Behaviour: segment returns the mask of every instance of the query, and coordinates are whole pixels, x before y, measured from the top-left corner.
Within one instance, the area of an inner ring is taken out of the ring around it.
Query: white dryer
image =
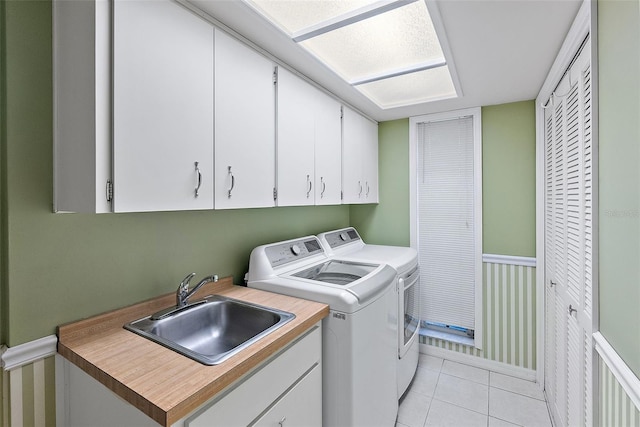
[[[319,234],[318,237],[327,252],[332,258],[353,261],[364,262],[385,263],[392,267],[398,272],[397,301],[398,312],[397,316],[398,322],[397,354],[396,358],[398,383],[397,387],[398,399],[404,394],[415,374],[417,368],[419,356],[419,326],[420,322],[418,254],[414,248],[406,247],[365,244],[353,226]]]
[[[247,278],[247,286],[325,303],[330,306],[330,315],[322,321],[323,347],[323,426],[338,427],[346,426],[361,427],[383,426],[391,427],[395,425],[398,408],[396,388],[397,379],[395,365],[397,350],[396,342],[397,326],[396,271],[387,265],[379,263],[335,260],[327,256],[318,239],[314,235],[302,238],[260,246],[252,250]]]

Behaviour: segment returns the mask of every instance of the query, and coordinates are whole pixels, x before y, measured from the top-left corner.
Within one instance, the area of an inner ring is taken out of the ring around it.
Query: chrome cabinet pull
[[[310,175],[307,175],[307,181],[308,189],[306,195],[307,198],[309,198],[312,188],[312,183],[310,179]]]
[[[201,172],[199,168],[199,162],[196,161],[195,164],[195,169],[197,177],[197,182],[195,190],[195,197],[197,198],[199,195],[199,191],[201,186],[202,180],[202,176]]]
[[[571,316],[572,314],[577,312],[577,309],[573,308],[571,304],[569,306],[569,315]]]
[[[361,181],[358,181],[359,190],[358,195],[359,198],[362,194],[363,187]]]
[[[368,198],[370,192],[370,188],[367,180],[366,182],[366,192],[365,196]]]
[[[322,199],[324,194],[326,188],[326,184],[323,180],[323,177],[321,177],[321,193],[320,195]]]
[[[557,283],[552,280],[550,280],[550,287],[553,287],[557,285]]]
[[[235,178],[233,174],[231,168],[233,167],[229,166],[228,167],[228,174],[230,177],[230,186],[228,189],[228,198],[231,198],[232,196],[232,191],[234,187],[235,183]]]
[[[279,426],[283,427],[286,420],[286,418],[284,415],[281,420],[278,422]]]

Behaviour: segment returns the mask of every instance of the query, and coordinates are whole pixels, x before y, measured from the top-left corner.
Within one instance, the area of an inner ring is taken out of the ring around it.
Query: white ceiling
[[[240,0],[188,0],[193,4],[270,54],[285,63],[376,120],[383,121],[442,111],[535,99],[583,0],[439,0],[434,3],[439,12],[451,53],[462,91],[460,98],[384,110],[380,108],[336,75],[282,32],[274,27]],[[433,16],[434,5],[429,3],[430,12]]]

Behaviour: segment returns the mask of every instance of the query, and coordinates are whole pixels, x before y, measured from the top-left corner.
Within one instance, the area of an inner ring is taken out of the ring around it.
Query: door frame
[[[475,333],[473,347],[479,350],[483,350],[483,303],[483,261],[482,240],[483,236],[482,197],[482,107],[470,107],[470,108],[438,113],[434,113],[410,117],[409,121],[410,161],[409,169],[410,185],[410,246],[418,250],[418,243],[419,225],[417,197],[418,185],[418,145],[417,126],[421,123],[435,122],[455,119],[469,116],[473,117],[474,159],[474,210],[475,242],[474,253],[475,265],[474,302]]]
[[[561,80],[585,38],[590,34],[591,38],[592,109],[593,179],[593,252],[592,256],[593,282],[593,333],[599,331],[598,268],[598,100],[597,23],[597,1],[583,0],[581,7],[548,74],[535,102],[536,108],[536,247],[537,269],[536,281],[537,347],[537,382],[544,391],[545,331],[545,228],[545,171],[544,106]],[[598,363],[592,363],[593,419],[598,420]],[[592,350],[593,361],[597,361],[595,347]]]

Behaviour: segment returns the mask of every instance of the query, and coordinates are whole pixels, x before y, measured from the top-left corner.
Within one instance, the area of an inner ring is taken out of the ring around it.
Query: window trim
[[[474,147],[474,183],[475,253],[475,327],[474,347],[482,351],[483,339],[483,317],[484,313],[483,294],[482,233],[482,133],[481,110],[480,106],[461,110],[416,116],[410,118],[409,141],[410,145],[409,162],[410,192],[410,245],[418,251],[418,232],[417,201],[418,179],[417,175],[418,147],[417,127],[419,123],[442,121],[471,116],[473,117]]]

